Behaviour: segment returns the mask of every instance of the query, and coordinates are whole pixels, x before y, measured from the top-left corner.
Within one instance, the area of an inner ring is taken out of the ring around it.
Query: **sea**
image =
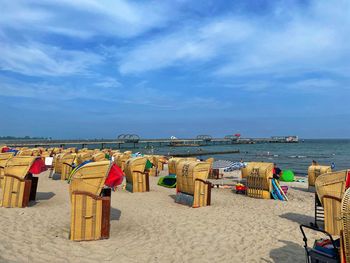
[[[341,170],[350,168],[350,139],[310,139],[301,141],[298,143],[271,143],[220,145],[194,147],[164,147],[151,149],[152,152],[168,155],[186,152],[193,153],[198,152],[198,157],[204,159],[213,157],[217,160],[229,160],[235,162],[242,160],[246,162],[253,161],[274,162],[283,170],[292,170],[296,174],[302,176],[307,174],[307,170],[313,159],[321,165],[334,165],[333,170]],[[201,155],[200,152],[221,151],[230,151],[232,150],[239,150],[239,153],[216,155]],[[139,149],[144,152],[150,153],[150,149]]]
[[[246,144],[217,145],[190,147],[159,147],[159,143],[153,143],[150,145],[141,144],[136,144],[136,149],[132,143],[126,143],[122,145],[121,151],[130,150],[134,152],[140,152],[146,154],[160,154],[170,156],[174,154],[189,153],[194,154],[201,159],[206,159],[213,156],[217,160],[227,160],[235,162],[242,160],[246,162],[253,161],[274,162],[283,170],[292,170],[296,174],[300,176],[307,176],[307,170],[313,159],[323,165],[331,165],[335,166],[332,170],[337,170],[350,169],[350,139],[306,139],[296,143],[268,143]],[[221,152],[224,151],[240,151],[236,153],[213,155],[204,155],[203,152]],[[118,149],[117,144],[104,145],[107,148]],[[88,147],[93,149],[102,147],[100,144],[92,144]],[[82,146],[78,144],[69,146],[79,148]]]

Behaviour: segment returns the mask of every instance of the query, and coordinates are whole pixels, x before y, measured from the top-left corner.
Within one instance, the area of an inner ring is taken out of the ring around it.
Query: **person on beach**
[[[275,164],[274,162],[273,174],[273,178],[277,180],[279,180],[281,176],[282,172],[282,170],[278,167],[277,166],[276,162]]]
[[[312,166],[314,166],[318,165],[316,161],[314,160],[312,160]]]

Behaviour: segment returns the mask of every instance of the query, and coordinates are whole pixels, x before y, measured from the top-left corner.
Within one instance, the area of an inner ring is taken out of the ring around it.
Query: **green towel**
[[[148,159],[145,166],[145,170],[148,170],[152,168],[153,166],[153,165]]]

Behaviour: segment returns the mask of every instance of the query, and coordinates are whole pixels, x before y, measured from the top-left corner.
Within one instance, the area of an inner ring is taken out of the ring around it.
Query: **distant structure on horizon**
[[[271,139],[274,140],[281,140],[287,142],[293,143],[294,142],[299,142],[299,140],[298,136],[272,136]]]

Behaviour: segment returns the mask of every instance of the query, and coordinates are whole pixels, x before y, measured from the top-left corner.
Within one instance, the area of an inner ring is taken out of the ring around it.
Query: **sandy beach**
[[[302,237],[299,230],[299,223],[308,223],[313,220],[313,194],[306,192],[307,183],[290,183],[289,202],[255,199],[233,193],[230,189],[214,188],[212,192],[212,206],[196,209],[174,203],[175,189],[168,189],[156,185],[158,178],[150,177],[151,193],[131,193],[120,189],[112,194],[111,230],[109,240],[81,242],[73,242],[68,239],[70,222],[70,207],[67,182],[49,179],[47,171],[40,175],[37,197],[37,202],[24,209],[16,208],[9,209],[1,208],[0,218],[2,223],[0,227],[0,262],[7,262],[304,262],[304,251],[302,245]]]

